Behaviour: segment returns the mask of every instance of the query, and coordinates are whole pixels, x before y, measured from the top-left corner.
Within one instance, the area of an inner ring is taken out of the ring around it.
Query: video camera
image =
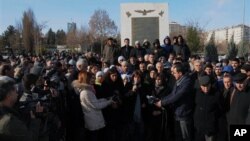
[[[33,99],[25,101],[19,101],[18,105],[18,109],[21,113],[25,114],[29,114],[31,110],[34,113],[36,113],[36,106],[38,103],[39,101],[40,103],[40,105],[44,108],[43,113],[45,113],[49,112],[50,106],[51,108],[51,103],[47,96],[43,96],[45,97]]]
[[[121,101],[120,94],[118,90],[114,91],[114,96],[113,94],[112,99],[114,102],[121,103]]]
[[[57,89],[59,84],[56,82],[52,81],[48,79],[46,80],[45,81],[45,82],[49,88],[52,88]]]
[[[160,99],[154,96],[151,96],[147,95],[146,97],[148,101],[148,103],[152,105],[153,104],[154,104],[160,100]]]

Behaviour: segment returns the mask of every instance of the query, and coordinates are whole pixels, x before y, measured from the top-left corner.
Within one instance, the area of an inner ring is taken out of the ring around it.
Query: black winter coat
[[[107,124],[107,126],[113,127],[117,127],[121,125],[123,120],[122,117],[123,110],[121,105],[122,103],[122,101],[118,101],[120,102],[117,102],[117,107],[114,107],[111,105],[102,110],[103,112],[104,118]],[[122,83],[123,82],[118,81],[114,82],[110,81],[104,81],[102,85],[103,89],[103,98],[109,98],[113,96],[118,96],[119,98],[119,100],[121,100],[124,94],[124,87]]]
[[[133,48],[132,46],[123,46],[121,49],[121,54],[127,61],[130,57],[130,53]]]
[[[131,51],[130,56],[131,58],[131,56],[134,57],[138,58],[139,56],[144,57],[144,56],[146,53],[146,49],[141,47],[139,48],[133,48]]]
[[[147,94],[148,96],[150,92],[149,85],[148,85],[145,83],[138,85],[138,90],[135,92],[132,91],[132,87],[134,86],[130,85],[130,87],[131,87],[127,93],[125,94],[123,103],[124,105],[124,113],[127,113],[124,116],[126,123],[131,123],[135,120],[133,119],[134,115],[135,107],[137,95],[141,96],[140,97],[140,99],[141,105],[145,105],[147,101],[146,96]],[[142,119],[143,121],[145,117],[145,111],[146,111],[145,107],[141,107],[141,111]]]
[[[196,93],[195,105],[194,118],[194,125],[197,131],[198,131],[204,134],[211,135],[215,134],[216,133],[218,129],[217,125],[218,125],[219,114],[221,110],[220,99],[221,94],[217,91],[212,89],[208,94],[204,94],[201,90],[198,90]]]
[[[228,120],[229,124],[250,124],[250,92],[249,90],[241,91],[236,90],[233,98],[230,105],[230,110],[228,114]]]

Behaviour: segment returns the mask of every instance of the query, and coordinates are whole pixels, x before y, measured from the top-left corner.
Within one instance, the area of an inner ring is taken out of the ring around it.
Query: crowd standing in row
[[[135,47],[130,46],[130,39],[124,39],[125,46],[119,48],[112,38],[108,39],[102,55],[89,52],[82,54],[63,52],[56,52],[41,56],[22,55],[10,57],[6,59],[0,58],[0,140],[17,141],[58,141],[62,140],[73,141],[99,141],[103,140],[116,141],[215,141],[229,141],[229,125],[234,124],[250,124],[250,63],[242,58],[225,59],[221,61],[212,62],[207,58],[201,58],[196,55],[192,55],[182,36],[173,37],[172,43],[169,37],[165,38],[162,46],[157,38],[151,47],[150,41],[144,40],[142,46],[139,41],[135,41]]]

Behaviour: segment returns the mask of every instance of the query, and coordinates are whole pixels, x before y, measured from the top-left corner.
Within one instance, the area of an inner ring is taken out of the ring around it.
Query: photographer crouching
[[[9,77],[3,76],[1,77],[0,78],[0,140],[3,141],[33,141],[37,141],[39,136],[40,120],[35,118],[36,117],[33,111],[30,111],[29,113],[30,119],[30,123],[28,128],[25,123],[25,122],[21,121],[18,112],[13,108],[18,98],[18,96],[15,85],[15,81]],[[43,112],[43,107],[38,103],[36,106],[35,111],[36,113],[40,113]]]

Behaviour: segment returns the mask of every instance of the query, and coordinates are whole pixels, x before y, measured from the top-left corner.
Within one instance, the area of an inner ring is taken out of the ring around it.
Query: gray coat
[[[120,53],[120,48],[113,46],[111,47],[106,45],[104,48],[103,52],[103,56],[104,62],[107,62],[111,64],[114,64],[117,59],[121,54]]]

